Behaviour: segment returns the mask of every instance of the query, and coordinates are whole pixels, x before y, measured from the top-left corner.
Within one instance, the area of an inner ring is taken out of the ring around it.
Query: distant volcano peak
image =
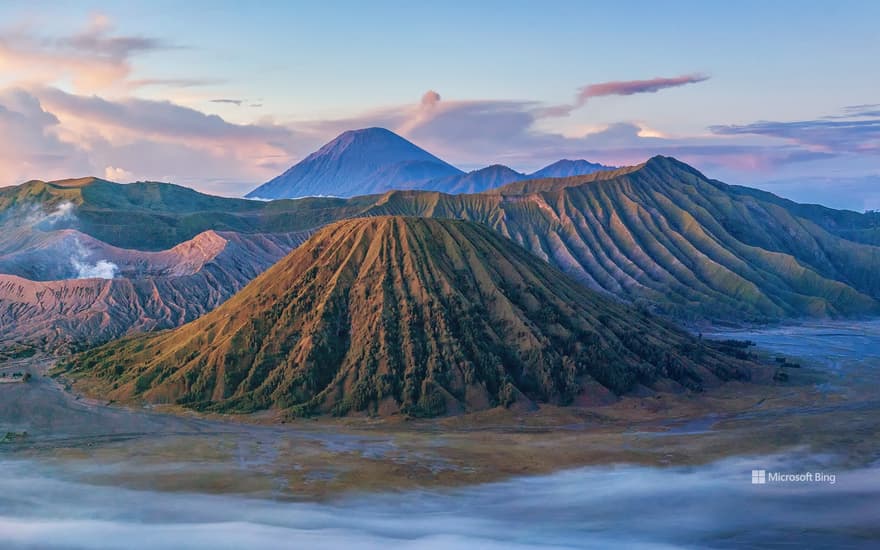
[[[267,199],[292,198],[311,196],[339,196],[343,197],[381,193],[394,189],[420,188],[421,184],[434,179],[462,174],[460,170],[389,130],[377,127],[345,131],[282,174],[251,192],[246,197]]]
[[[587,174],[609,168],[583,160],[565,160],[552,164],[528,176],[499,163],[466,173],[439,158],[390,130],[380,127],[369,127],[344,132],[309,155],[285,172],[249,193],[247,198],[266,199],[297,198],[311,196],[329,196],[346,197],[384,193],[388,191],[416,189],[438,191],[451,194],[484,192],[519,180],[534,178],[563,177]]]

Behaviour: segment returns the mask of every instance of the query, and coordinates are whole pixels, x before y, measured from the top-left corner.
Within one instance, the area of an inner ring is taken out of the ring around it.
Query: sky
[[[92,175],[123,182],[138,180],[170,181],[216,194],[241,195],[281,172],[344,130],[373,126],[388,127],[463,170],[499,163],[530,172],[561,158],[582,158],[611,165],[637,164],[656,154],[672,155],[727,183],[759,186],[794,198],[856,209],[880,208],[880,32],[880,1],[794,2],[577,1],[309,2],[136,1],[124,2],[8,0],[0,4],[0,185]]]

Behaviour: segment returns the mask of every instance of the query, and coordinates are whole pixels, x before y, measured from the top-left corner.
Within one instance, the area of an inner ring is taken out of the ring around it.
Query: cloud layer
[[[702,136],[667,137],[640,121],[623,121],[591,129],[579,135],[567,135],[538,129],[538,124],[548,116],[546,106],[534,101],[486,100],[444,100],[438,92],[431,90],[424,94],[418,103],[371,111],[357,117],[327,121],[317,121],[301,126],[316,134],[334,135],[346,129],[380,125],[392,129],[431,151],[465,168],[470,168],[500,162],[521,170],[533,170],[560,158],[581,158],[613,165],[635,164],[657,154],[674,156],[707,170],[719,171],[723,174],[744,173],[759,176],[787,166],[836,158],[841,151],[822,150],[785,140],[768,140],[745,132]],[[604,86],[589,93],[594,94],[616,92],[640,93],[636,90],[656,90],[698,78],[694,75],[674,79],[634,81],[623,86]]]
[[[172,181],[214,193],[240,195],[278,174],[344,130],[374,126],[388,127],[465,170],[500,162],[528,172],[561,158],[580,158],[616,165],[635,164],[655,154],[674,155],[718,176],[741,175],[784,177],[780,169],[812,163],[874,159],[880,151],[880,105],[867,103],[843,108],[841,113],[801,121],[767,121],[713,125],[705,135],[671,137],[642,120],[622,120],[575,133],[553,130],[550,124],[599,98],[652,94],[708,80],[709,76],[697,72],[674,76],[592,83],[576,89],[571,104],[554,105],[527,99],[448,99],[432,88],[410,103],[366,110],[353,117],[287,122],[247,117],[248,110],[233,107],[262,107],[262,99],[244,99],[210,88],[221,81],[191,76],[182,79],[136,73],[135,61],[142,53],[180,50],[182,46],[156,38],[117,32],[111,20],[99,13],[74,33],[53,37],[27,26],[0,28],[0,187],[32,179],[55,179],[96,174],[115,181],[148,180]],[[145,89],[158,86],[183,90],[196,86],[208,86],[193,106],[141,97]],[[237,123],[205,111],[215,108],[238,117]]]
[[[113,34],[112,20],[99,14],[93,16],[87,25],[79,31],[71,35],[57,37],[41,36],[36,28],[22,27],[3,30],[3,35],[0,39],[0,72],[16,75],[18,80],[44,82],[64,79],[69,80],[77,91],[94,91],[133,84],[128,81],[132,71],[132,57],[142,53],[175,47],[154,38]]]
[[[87,175],[99,175],[115,181],[130,181],[136,179],[169,180],[218,192],[242,194],[254,184],[272,176],[278,168],[298,158],[297,153],[316,144],[315,138],[300,134],[285,126],[269,123],[233,124],[220,117],[169,102],[130,98],[116,100],[74,94],[50,87],[37,87],[29,89],[16,88],[0,91],[0,165],[3,175],[2,185],[9,185],[30,179],[55,179]],[[211,183],[239,182],[239,186],[210,188]]]
[[[845,153],[880,154],[880,109],[876,110],[863,109],[855,111],[848,109],[847,114],[811,120],[782,122],[772,121],[762,121],[741,125],[717,125],[710,128],[717,135],[755,135],[776,138],[807,147],[812,150],[830,153]]]
[[[6,185],[34,178],[51,179],[85,175],[101,175],[116,182],[143,179],[171,181],[225,194],[240,194],[277,174],[344,130],[373,126],[387,127],[465,169],[500,162],[521,170],[531,170],[561,158],[581,158],[617,165],[638,163],[655,154],[674,155],[703,169],[745,173],[769,173],[781,167],[851,155],[877,154],[880,123],[873,106],[845,109],[843,114],[805,121],[773,122],[712,126],[710,136],[668,137],[638,121],[624,121],[596,128],[575,136],[538,129],[538,122],[545,120],[547,106],[535,101],[491,100],[446,100],[435,90],[426,91],[418,102],[369,111],[355,117],[281,124],[267,121],[241,125],[176,103],[129,97],[115,100],[72,93],[53,87],[41,86],[0,91],[0,160]],[[662,84],[650,84],[594,89],[590,94],[657,88]]]
[[[209,495],[181,492],[137,491],[123,488],[128,480],[165,480],[198,474],[200,478],[214,479],[220,475],[275,480],[262,471],[244,472],[242,465],[230,466],[220,460],[200,461],[186,457],[164,463],[119,460],[82,465],[86,460],[56,460],[50,470],[39,460],[0,462],[7,475],[0,477],[0,529],[8,543],[19,547],[112,548],[124,539],[128,549],[147,549],[185,546],[192,549],[297,547],[324,550],[366,549],[435,550],[454,548],[477,548],[489,550],[544,550],[579,547],[658,549],[691,547],[696,539],[706,546],[724,546],[734,533],[741,546],[814,544],[817,539],[845,548],[862,540],[857,535],[876,528],[876,509],[867,504],[880,490],[877,466],[840,471],[834,483],[772,484],[760,487],[760,493],[748,484],[754,467],[776,471],[836,471],[827,455],[794,454],[733,458],[697,466],[659,468],[623,465],[582,468],[455,489],[365,493],[325,502],[291,501],[233,495]],[[96,478],[95,471],[123,481],[118,484],[91,485],[78,480]],[[683,510],[677,522],[668,521],[671,507]],[[804,517],[810,518],[810,530],[804,530]]]

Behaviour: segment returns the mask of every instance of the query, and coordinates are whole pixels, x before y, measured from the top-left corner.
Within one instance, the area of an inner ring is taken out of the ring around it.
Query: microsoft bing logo
[[[766,484],[766,470],[752,470],[752,484]]]

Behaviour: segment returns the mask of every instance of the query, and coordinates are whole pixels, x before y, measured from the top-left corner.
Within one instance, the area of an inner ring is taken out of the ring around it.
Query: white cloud
[[[79,92],[105,91],[109,89],[123,89],[136,85],[128,79],[132,72],[131,58],[141,53],[174,47],[155,38],[113,34],[113,23],[106,15],[96,14],[84,28],[74,34],[56,37],[42,35],[39,29],[25,27],[0,29],[0,70],[7,75],[14,75],[18,81],[52,83],[68,80]]]
[[[88,261],[92,253],[84,246],[78,238],[75,238],[70,249],[70,262],[76,273],[74,278],[81,279],[92,279],[96,278],[105,279],[113,279],[119,270],[118,265],[105,259],[100,259],[93,263]]]
[[[138,178],[179,183],[199,188],[207,181],[215,187],[238,181],[237,189],[226,189],[226,194],[243,194],[258,184],[272,177],[319,144],[322,138],[296,132],[285,126],[271,123],[233,124],[220,117],[169,102],[130,98],[112,100],[94,96],[83,96],[48,87],[0,90],[0,186],[17,184],[30,179],[48,180],[99,174],[110,180],[126,182]]]
[[[135,180],[133,173],[120,167],[107,166],[104,170],[104,178],[111,181],[118,182],[129,182]]]
[[[25,223],[29,226],[35,226],[40,225],[53,226],[58,223],[76,221],[75,206],[71,201],[64,201],[57,205],[55,209],[50,212],[46,213],[37,205],[32,205],[25,215]]]

